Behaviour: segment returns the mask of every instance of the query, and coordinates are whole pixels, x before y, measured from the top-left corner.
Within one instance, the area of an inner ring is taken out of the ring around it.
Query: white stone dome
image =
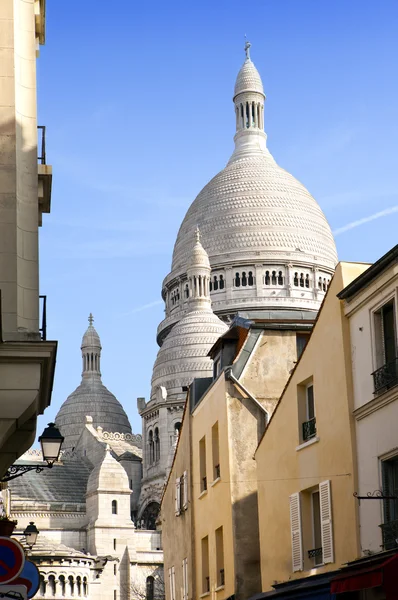
[[[240,93],[247,92],[256,92],[260,93],[264,95],[264,91],[262,81],[259,73],[252,61],[250,59],[246,59],[238,74],[235,85],[234,92],[234,97]]]
[[[319,205],[302,183],[278,165],[267,148],[264,126],[264,94],[260,76],[249,56],[246,45],[247,58],[237,76],[234,98],[236,126],[235,149],[226,167],[205,186],[190,206],[179,229],[173,252],[171,271],[164,280],[162,294],[166,302],[166,317],[158,329],[158,340],[161,345],[173,325],[187,312],[186,300],[181,292],[184,288],[187,275],[189,251],[194,230],[199,227],[203,244],[209,257],[212,272],[210,289],[213,309],[216,314],[228,319],[240,310],[253,311],[276,309],[315,310],[319,309],[338,260],[335,243],[329,224]]]
[[[210,349],[221,335],[227,330],[227,326],[209,308],[190,312],[175,325],[160,348],[153,368],[151,400],[156,399],[157,392],[161,386],[167,389],[167,397],[179,397],[185,399],[186,394],[182,388],[191,384],[194,378],[212,377],[213,362],[208,356]]]
[[[91,313],[89,319],[90,324],[83,337],[81,348],[83,365],[82,380],[79,386],[72,392],[61,406],[55,419],[56,423],[65,439],[63,445],[63,450],[71,450],[77,443],[86,423],[86,416],[90,415],[93,420],[93,424],[95,428],[99,426],[108,432],[131,433],[131,426],[127,416],[121,404],[116,398],[102,383],[100,368],[101,344],[99,336],[92,324],[93,318]]]

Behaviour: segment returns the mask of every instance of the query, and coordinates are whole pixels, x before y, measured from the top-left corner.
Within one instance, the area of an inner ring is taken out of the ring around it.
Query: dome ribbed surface
[[[93,325],[90,325],[87,329],[84,335],[83,335],[81,347],[84,348],[88,346],[93,347],[101,348],[101,344],[100,340],[99,335]]]
[[[269,152],[265,150],[232,161],[206,185],[191,205],[181,225],[173,251],[172,271],[180,272],[186,269],[193,232],[197,225],[200,229],[202,242],[209,256],[211,265],[227,263],[234,259],[249,260],[260,256],[265,259],[270,252],[293,257],[296,253],[296,260],[303,257],[303,253],[316,258],[317,264],[332,268],[337,264],[336,248],[330,227],[319,205],[301,183],[277,164]]]
[[[55,421],[65,439],[63,446],[63,450],[68,450],[75,446],[85,426],[86,420],[86,416],[92,416],[94,427],[101,426],[104,430],[109,432],[130,433],[132,432],[128,418],[122,406],[113,394],[102,384],[101,379],[97,376],[83,378],[82,382],[70,396],[66,400],[62,405],[56,417]]]
[[[190,385],[194,378],[207,377],[212,376],[213,362],[207,355],[211,348],[217,340],[228,328],[210,309],[205,310],[191,311],[176,324],[159,350],[154,366],[152,380],[152,390],[151,399],[155,397],[157,386],[164,386],[169,394],[182,393],[182,387]]]
[[[245,92],[258,92],[264,94],[263,84],[259,73],[254,64],[251,60],[246,60],[238,73],[235,85],[234,92],[234,96],[240,93]]]

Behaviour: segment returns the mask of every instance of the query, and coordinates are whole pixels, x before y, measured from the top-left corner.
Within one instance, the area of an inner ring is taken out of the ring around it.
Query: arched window
[[[299,285],[298,274],[296,271],[294,274],[294,281],[293,279],[294,286],[298,286]]]
[[[224,280],[223,275],[220,275],[219,278],[219,286],[220,290],[224,289]]]
[[[40,591],[40,595],[45,596],[46,592],[46,582],[44,578],[44,575],[40,575],[40,588],[39,586]]]
[[[214,276],[214,279],[213,288],[215,291],[218,290],[219,285],[218,284],[217,276]]]
[[[176,422],[174,426],[174,430],[178,432],[179,433],[180,433],[181,427],[181,422]]]
[[[326,291],[327,287],[326,286],[326,280],[324,277],[323,282],[323,291]]]
[[[240,277],[239,273],[236,273],[235,278],[235,287],[240,287],[241,282],[240,281]]]
[[[186,300],[189,296],[189,286],[187,283],[185,286],[184,295],[185,293],[185,295]]]
[[[277,281],[276,275],[276,271],[272,271],[272,276],[271,281],[272,285],[276,285]]]
[[[116,500],[112,500],[112,514],[115,515],[117,514],[117,502]]]
[[[154,600],[154,578],[153,576],[149,576],[146,580],[146,600]]]
[[[50,575],[48,578],[48,585],[49,595],[51,596],[55,596],[56,592],[55,576],[54,575]]]
[[[73,596],[74,592],[74,580],[72,575],[68,577],[68,591],[69,595]]]
[[[254,279],[252,271],[249,271],[248,276],[248,284],[249,286],[253,286],[254,283]]]
[[[305,278],[305,287],[308,288],[310,287],[310,283],[309,274],[307,274]]]
[[[87,577],[83,577],[83,595],[86,597],[88,594],[88,586]]]
[[[154,460],[154,450],[153,433],[151,429],[148,434],[148,441],[149,459],[149,463],[150,465],[153,464]]]
[[[152,530],[156,530],[156,522],[158,518],[160,509],[160,505],[156,502],[150,502],[147,506],[142,514],[141,519],[141,529]]]
[[[76,581],[77,595],[80,596],[81,596],[82,586],[81,577],[79,576],[77,576]]]
[[[59,580],[60,592],[62,596],[65,596],[65,588],[66,586],[65,581],[65,577],[64,575],[60,575],[58,579]]]
[[[155,460],[156,462],[160,460],[160,443],[159,432],[158,428],[155,428],[154,437],[154,444]]]
[[[300,287],[304,287],[304,275],[302,272],[300,275]]]
[[[247,281],[246,272],[243,271],[242,274],[242,286],[246,287],[247,285]]]
[[[322,289],[322,278],[320,277],[319,276],[318,287],[321,291]]]
[[[209,285],[210,293],[212,291],[213,287],[213,285],[211,279]]]
[[[278,285],[283,285],[283,275],[282,271],[279,271],[278,276]]]
[[[270,285],[270,275],[269,271],[266,271],[265,274],[265,285]]]

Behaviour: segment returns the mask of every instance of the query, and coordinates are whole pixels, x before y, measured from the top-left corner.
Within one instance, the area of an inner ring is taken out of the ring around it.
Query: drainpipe
[[[266,421],[268,422],[268,412],[261,404],[233,374],[232,367],[225,368],[225,379],[231,381],[234,386],[244,397],[249,398],[265,413],[266,417]]]

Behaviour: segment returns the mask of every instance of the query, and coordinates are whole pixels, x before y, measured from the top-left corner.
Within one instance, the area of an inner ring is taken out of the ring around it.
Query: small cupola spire
[[[210,281],[211,269],[208,255],[202,245],[200,239],[200,230],[196,226],[195,235],[195,243],[193,247],[187,269],[188,282],[189,288],[189,309],[208,308],[211,306],[210,293]]]
[[[101,349],[102,349],[99,336],[93,325],[94,318],[91,312],[88,318],[89,325],[83,337],[81,346],[83,367],[82,374],[83,378],[88,377],[101,377],[100,367]]]
[[[260,75],[250,57],[250,52],[251,44],[247,40],[244,48],[246,56],[245,61],[238,74],[235,85],[234,94],[234,99],[236,118],[236,132],[247,129],[264,131],[264,121],[263,116],[265,96],[262,81]]]

